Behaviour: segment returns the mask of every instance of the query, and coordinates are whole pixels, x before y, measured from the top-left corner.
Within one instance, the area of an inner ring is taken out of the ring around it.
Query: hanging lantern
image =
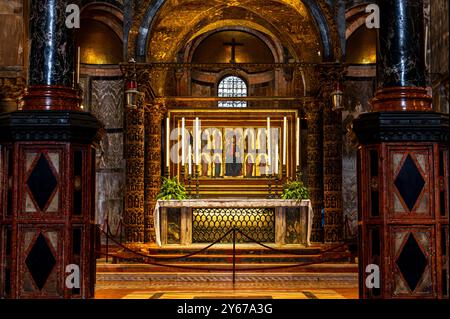
[[[127,81],[126,84],[125,97],[126,95],[126,106],[130,108],[137,108],[137,98],[139,91],[138,93],[137,86],[137,81],[133,79]]]
[[[338,82],[336,82],[334,86],[334,89],[331,94],[331,98],[333,107],[333,111],[343,110],[343,92],[341,84]]]
[[[137,103],[139,91],[138,90],[138,86],[136,72],[136,62],[133,57],[129,62],[133,65],[133,72],[132,76],[127,79],[125,90],[126,103],[126,107],[131,108],[137,108]]]

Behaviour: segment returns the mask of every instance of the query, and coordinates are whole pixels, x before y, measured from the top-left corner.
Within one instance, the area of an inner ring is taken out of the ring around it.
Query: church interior
[[[449,0],[82,0],[0,0],[0,299],[179,299],[212,298],[333,299],[449,299],[449,57]]]

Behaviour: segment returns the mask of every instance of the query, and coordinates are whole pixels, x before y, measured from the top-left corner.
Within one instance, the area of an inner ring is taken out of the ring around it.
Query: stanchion
[[[237,228],[233,227],[233,286],[235,285],[236,277],[236,229]]]
[[[108,263],[109,247],[109,236],[110,232],[109,225],[109,212],[106,217],[106,224],[107,232],[108,236],[106,236],[106,263]]]
[[[272,174],[269,174],[268,181],[268,197],[269,199],[273,198],[272,191]]]

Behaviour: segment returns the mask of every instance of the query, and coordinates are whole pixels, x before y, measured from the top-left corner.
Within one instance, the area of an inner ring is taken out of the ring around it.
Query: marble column
[[[311,240],[313,242],[323,242],[323,232],[321,211],[324,207],[323,202],[323,155],[322,146],[323,142],[322,131],[322,119],[323,105],[317,101],[313,101],[308,103],[305,108],[306,112],[307,122],[307,183],[309,190],[314,213]]]
[[[360,142],[358,154],[358,176],[360,292],[360,298],[449,298],[449,263],[448,258],[449,232],[449,115],[433,112],[431,108],[431,98],[426,95],[423,53],[423,2],[419,0],[380,0],[381,18],[378,79],[380,87],[372,101],[373,112],[362,114],[354,122],[354,130]],[[366,280],[369,273],[365,271],[369,265],[379,266],[379,287],[367,285]]]
[[[425,110],[431,108],[431,100],[425,88],[426,84],[424,54],[424,24],[423,1],[405,0],[386,0],[380,2],[380,19],[379,40],[377,77],[379,89],[372,103],[374,110]]]
[[[102,125],[94,116],[79,109],[80,100],[77,91],[71,87],[73,64],[73,34],[64,26],[66,1],[60,0],[30,0],[30,38],[31,42],[28,86],[21,100],[21,108],[17,111],[0,115],[0,142],[1,146],[0,201],[3,205],[0,210],[0,298],[52,299],[69,298],[94,298],[97,226],[91,223],[95,218],[95,147],[101,139]],[[66,280],[70,272],[79,279],[79,286],[75,280]]]
[[[145,217],[144,221],[145,233],[145,242],[149,242],[154,243],[156,239],[153,216],[154,209],[156,202],[156,197],[160,191],[162,170],[162,124],[166,109],[163,103],[159,102],[155,102],[149,105],[146,114],[146,124],[145,128],[146,142],[145,149],[146,153],[145,164]]]
[[[80,110],[81,99],[79,97],[78,92],[74,87],[73,81],[75,68],[74,63],[75,58],[73,29],[66,28],[66,8],[71,2],[68,0],[31,0],[30,5],[30,40],[31,44],[29,60],[29,69],[28,86],[24,95],[22,108],[25,110],[42,109],[49,110]]]
[[[126,171],[125,203],[124,212],[125,242],[130,243],[144,243],[144,193],[145,155],[145,99],[144,94],[138,94],[137,107],[133,108],[130,107],[126,109],[126,116],[125,149]]]

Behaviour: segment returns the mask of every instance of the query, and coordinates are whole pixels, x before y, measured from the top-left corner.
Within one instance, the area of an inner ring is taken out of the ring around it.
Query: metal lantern
[[[342,110],[343,108],[343,92],[341,84],[338,82],[336,82],[334,86],[334,89],[332,93],[331,92],[331,97],[334,111]]]
[[[139,91],[138,93],[137,86],[137,81],[133,79],[128,81],[127,80],[125,93],[126,99],[126,106],[132,108],[137,108],[137,98]]]

